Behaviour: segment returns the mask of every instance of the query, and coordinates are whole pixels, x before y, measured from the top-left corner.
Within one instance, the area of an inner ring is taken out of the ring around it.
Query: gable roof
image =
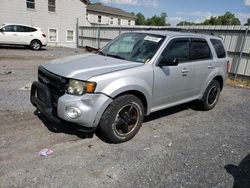
[[[81,0],[82,2],[88,5],[89,3],[90,5],[90,1],[88,0]]]
[[[136,19],[136,16],[127,12],[123,11],[122,9],[106,6],[99,3],[94,3],[96,4],[91,4],[87,5],[87,11],[89,11],[103,13],[115,15],[126,17],[133,19]]]

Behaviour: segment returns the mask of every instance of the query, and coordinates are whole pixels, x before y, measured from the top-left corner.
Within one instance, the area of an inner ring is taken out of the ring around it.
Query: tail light
[[[43,33],[42,36],[45,37],[46,37],[46,34]]]

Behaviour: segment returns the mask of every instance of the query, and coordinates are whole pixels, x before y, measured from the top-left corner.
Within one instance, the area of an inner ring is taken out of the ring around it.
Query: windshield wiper
[[[126,59],[118,55],[110,54],[106,54],[106,56],[112,57],[120,59]]]

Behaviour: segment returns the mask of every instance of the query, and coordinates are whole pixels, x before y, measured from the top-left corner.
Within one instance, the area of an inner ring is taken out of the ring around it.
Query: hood
[[[72,78],[82,80],[87,80],[92,77],[111,72],[126,69],[144,65],[142,63],[138,63],[109,57],[96,54],[85,54],[81,55],[77,55],[63,58],[52,61],[42,66],[46,69],[51,72],[64,77],[68,78]]]

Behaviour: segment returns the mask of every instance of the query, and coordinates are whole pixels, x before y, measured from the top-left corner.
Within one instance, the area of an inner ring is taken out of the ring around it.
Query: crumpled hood
[[[77,55],[63,58],[52,61],[42,66],[46,69],[51,72],[64,77],[68,78],[72,78],[82,80],[87,80],[92,77],[95,76],[108,73],[111,72],[135,67],[144,65],[141,63],[137,63],[129,61],[114,58],[100,55],[96,54],[85,54],[81,55]]]

